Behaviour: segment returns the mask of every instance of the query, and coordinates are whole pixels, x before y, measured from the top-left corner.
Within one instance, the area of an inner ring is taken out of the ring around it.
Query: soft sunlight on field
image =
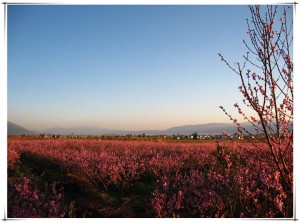
[[[68,139],[39,140],[9,139],[8,146],[8,192],[8,217],[257,217],[292,217],[292,191],[288,194],[283,191],[280,177],[272,162],[269,158],[267,148],[262,144],[227,142],[219,145],[215,142],[207,143],[186,143],[139,141],[89,140]],[[292,159],[288,163],[292,163]]]

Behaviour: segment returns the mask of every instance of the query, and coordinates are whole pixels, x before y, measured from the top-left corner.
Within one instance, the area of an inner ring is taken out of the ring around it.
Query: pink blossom
[[[16,188],[19,193],[22,189],[22,185],[20,184],[19,183],[16,187]]]
[[[256,123],[257,122],[259,121],[255,118],[256,117],[251,116],[251,120]]]
[[[55,207],[55,201],[51,200],[53,201],[50,201],[50,203],[51,207]]]
[[[29,179],[26,177],[24,177],[24,184],[28,184],[29,183]]]
[[[33,194],[33,198],[34,200],[38,200],[39,197],[35,191]]]

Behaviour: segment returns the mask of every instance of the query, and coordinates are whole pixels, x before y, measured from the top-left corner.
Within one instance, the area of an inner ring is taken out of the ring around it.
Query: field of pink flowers
[[[219,146],[216,142],[204,143],[190,143],[135,141],[118,141],[110,140],[106,141],[73,139],[33,140],[8,139],[8,217],[13,218],[42,217],[182,217],[213,218],[225,217],[250,218],[272,218],[293,217],[293,191],[283,191],[280,175],[273,163],[264,144],[258,144],[254,146],[250,143],[222,142]],[[292,150],[291,159],[286,162],[292,166]]]

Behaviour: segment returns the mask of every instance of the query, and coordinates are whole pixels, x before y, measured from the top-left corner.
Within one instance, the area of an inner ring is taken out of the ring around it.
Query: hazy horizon
[[[68,129],[75,128],[96,128],[107,129],[125,131],[141,131],[156,130],[161,131],[169,129],[174,127],[185,126],[192,126],[210,124],[232,124],[232,122],[222,122],[216,123],[218,122],[199,123],[187,124],[173,126],[169,126],[165,128],[161,128],[145,129],[129,129],[111,128],[107,128],[103,126],[87,125],[75,126],[77,125],[71,126],[63,126],[65,127],[57,126],[50,126],[45,128],[37,129],[32,129],[28,128],[25,126],[19,125],[18,123],[12,122],[9,119],[8,122],[18,125],[32,131],[38,131],[36,132],[47,130],[47,129],[58,128]]]
[[[247,51],[242,41],[248,40],[246,18],[251,17],[247,5],[178,5],[174,6],[162,5],[139,6],[133,5],[112,6],[106,5],[8,5],[7,15],[8,61],[8,120],[32,130],[41,130],[54,127],[68,128],[82,126],[96,126],[102,128],[140,130],[156,129],[161,130],[177,126],[210,123],[231,123],[228,118],[218,106],[223,105],[231,114],[236,114],[233,104],[242,100],[238,89],[240,78],[221,62],[218,53],[222,53],[232,64],[243,61],[242,57]]]

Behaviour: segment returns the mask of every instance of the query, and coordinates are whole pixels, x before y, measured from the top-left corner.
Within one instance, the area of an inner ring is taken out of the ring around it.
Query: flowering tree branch
[[[242,41],[248,51],[244,58],[243,64],[237,63],[237,68],[232,67],[228,61],[220,54],[219,55],[222,61],[235,73],[239,75],[241,82],[239,89],[244,98],[243,103],[245,105],[256,113],[257,117],[247,116],[246,113],[238,103],[234,104],[238,111],[243,117],[243,119],[252,124],[256,131],[256,133],[251,132],[241,127],[237,120],[232,118],[222,106],[219,106],[231,120],[236,123],[239,134],[248,134],[257,139],[260,133],[265,137],[259,139],[268,145],[270,153],[280,174],[283,185],[286,190],[291,192],[293,187],[292,171],[293,167],[292,163],[293,147],[293,100],[294,96],[293,83],[293,67],[292,56],[293,32],[292,34],[293,22],[288,22],[287,10],[291,7],[281,6],[267,6],[265,12],[263,13],[260,6],[249,6],[251,14],[251,21],[246,20],[248,29],[247,33],[251,42]],[[280,8],[283,14],[278,18]],[[279,23],[274,22],[278,19]],[[246,67],[248,68],[245,72]]]

